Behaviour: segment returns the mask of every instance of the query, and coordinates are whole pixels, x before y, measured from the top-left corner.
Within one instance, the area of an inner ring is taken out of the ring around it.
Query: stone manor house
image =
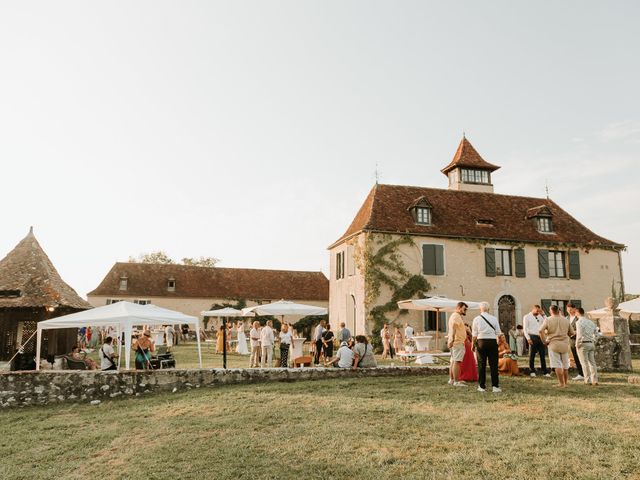
[[[429,295],[442,295],[456,299],[489,302],[503,329],[507,330],[537,303],[547,310],[553,303],[563,308],[570,299],[588,309],[597,308],[613,292],[624,293],[621,253],[625,246],[595,234],[550,199],[494,194],[493,175],[501,167],[485,162],[467,139],[463,137],[451,162],[440,171],[448,177],[448,189],[375,184],[344,234],[330,246],[330,322],[335,327],[342,321],[355,333],[371,333],[373,326],[369,315],[373,307],[389,302],[395,292],[385,282],[376,290],[371,269],[376,268],[364,259],[399,239],[405,239],[390,251],[386,260],[398,259],[410,275],[422,275],[430,285]],[[418,332],[436,330],[435,312],[386,312],[387,319],[398,324],[411,323]],[[445,331],[444,313],[440,315],[439,329]]]

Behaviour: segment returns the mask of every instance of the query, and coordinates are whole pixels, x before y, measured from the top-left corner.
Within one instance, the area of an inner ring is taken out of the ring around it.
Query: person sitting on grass
[[[356,343],[354,349],[354,356],[353,369],[362,368],[374,368],[378,366],[374,356],[372,344],[371,346],[364,335],[357,335],[355,339]]]
[[[498,363],[498,369],[500,374],[511,376],[519,376],[520,374],[518,364],[516,359],[517,357],[512,351],[509,344],[507,342],[504,333],[498,337],[498,354],[499,358]]]
[[[326,361],[325,366],[332,366],[340,368],[351,368],[353,365],[354,353],[348,345],[348,341],[342,341],[335,357],[331,359]]]

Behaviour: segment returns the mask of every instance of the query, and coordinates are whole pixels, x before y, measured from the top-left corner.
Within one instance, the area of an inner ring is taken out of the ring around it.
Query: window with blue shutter
[[[485,272],[487,277],[495,277],[496,275],[495,252],[495,248],[485,248]]]
[[[520,248],[514,250],[515,266],[515,277],[522,278],[526,277],[525,250]]]
[[[569,250],[569,279],[581,279],[580,270],[580,264],[579,251],[575,250]]]
[[[423,244],[423,274],[428,275],[444,275],[444,245],[427,244]]]
[[[538,249],[538,256],[539,278],[549,278],[549,251],[545,249]]]

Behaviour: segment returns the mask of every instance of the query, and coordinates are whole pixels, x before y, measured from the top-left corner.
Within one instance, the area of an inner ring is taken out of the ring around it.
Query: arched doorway
[[[351,295],[347,295],[347,320],[346,324],[347,328],[351,331],[352,335],[356,335],[356,300],[354,295],[350,294]]]
[[[499,298],[498,305],[498,318],[501,330],[506,335],[509,330],[516,325],[516,304],[515,299],[509,295],[505,295]]]

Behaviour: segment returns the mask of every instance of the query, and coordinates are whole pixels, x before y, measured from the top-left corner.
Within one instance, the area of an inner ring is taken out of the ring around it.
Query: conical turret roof
[[[79,309],[93,308],[90,304],[81,298],[69,285],[64,282],[48,257],[36,239],[31,228],[28,234],[4,259],[0,260],[0,308],[50,307],[69,307]]]
[[[446,175],[455,168],[462,167],[486,170],[493,172],[501,167],[489,163],[484,160],[464,135],[457,149],[453,159],[441,172]]]

